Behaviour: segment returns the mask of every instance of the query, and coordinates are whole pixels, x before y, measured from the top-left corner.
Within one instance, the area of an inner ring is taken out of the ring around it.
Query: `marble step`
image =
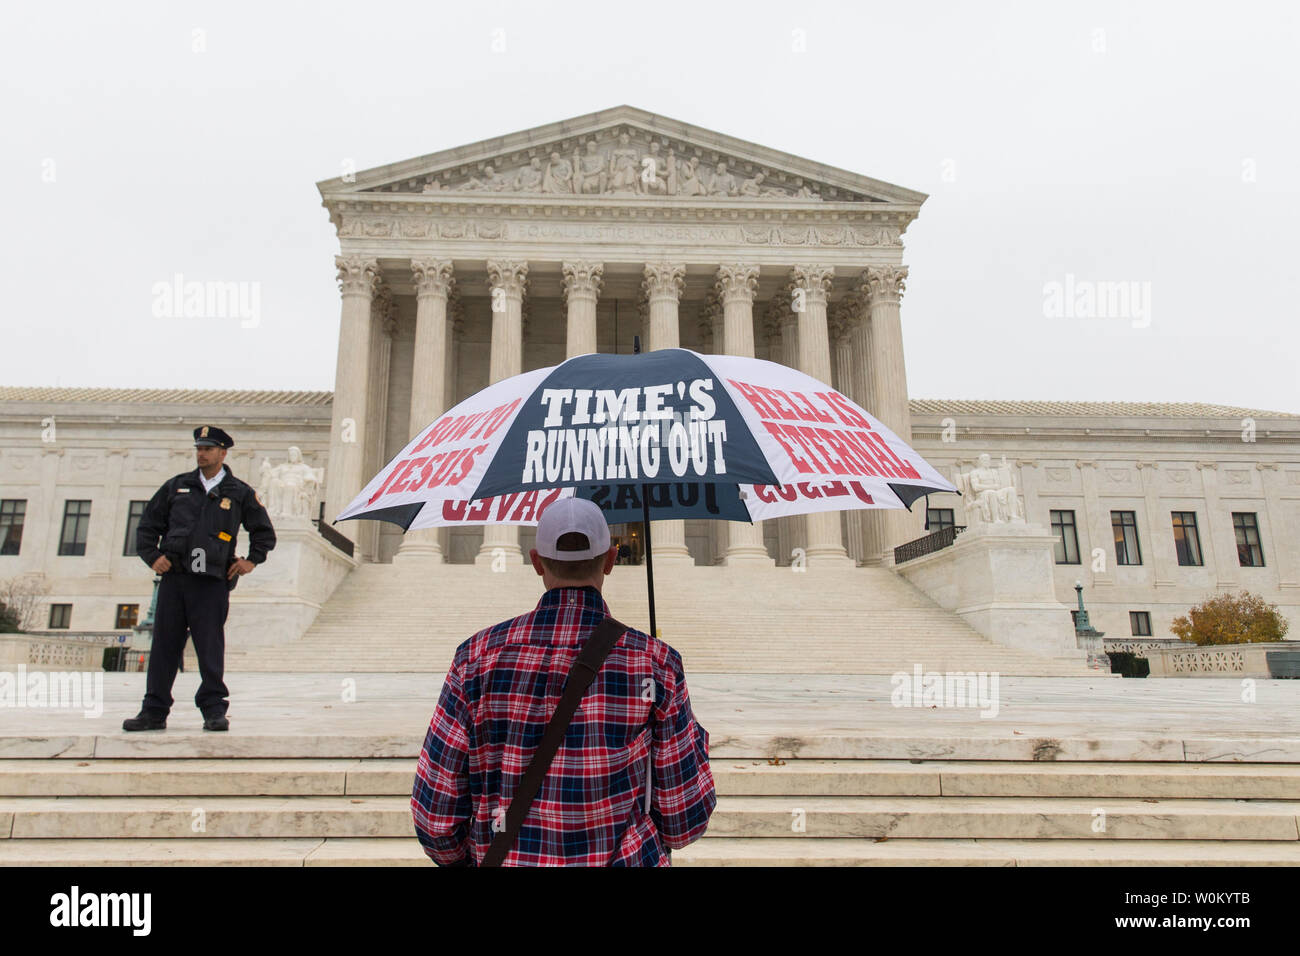
[[[848,797],[799,795],[795,796],[720,796],[704,839],[721,838],[820,838],[1154,840],[1300,840],[1300,801],[1252,801],[1248,800],[978,797]],[[187,797],[124,797],[0,798],[0,831],[11,839],[206,838],[410,837],[413,831],[408,796]]]
[[[719,838],[699,841],[672,854],[673,866],[1068,866],[1081,865],[1146,866],[1300,866],[1300,844],[1275,841],[1025,840],[804,839],[786,838],[754,840]],[[121,839],[43,840],[20,839],[0,840],[0,866],[384,866],[433,866],[413,837],[398,838],[264,839],[183,838],[164,840]]]
[[[852,733],[799,735],[751,733],[710,735],[710,760],[820,759],[938,761],[1020,761],[1046,765],[1078,765],[1101,761],[1155,762],[1163,766],[1185,763],[1243,767],[1262,764],[1300,764],[1300,738],[1247,735],[1184,738],[1171,736],[1046,737],[1027,735],[944,736],[937,731],[932,734],[882,736]],[[204,733],[198,712],[177,714],[165,732],[46,735],[0,735],[0,766],[11,759],[60,758],[60,762],[115,758],[148,759],[166,758],[231,759],[417,758],[423,741],[422,732],[395,734],[371,733],[342,734],[282,733],[252,734],[236,729],[237,715],[228,734]]]
[[[934,761],[930,762],[801,759],[774,764],[764,760],[715,759],[710,766],[719,794],[761,796],[977,796],[1246,799],[1269,800],[1300,799],[1300,765],[1270,765],[993,762]],[[215,760],[175,759],[38,760],[0,760],[0,796],[35,797],[132,796],[398,796],[410,794],[416,764],[412,758],[373,759]]]

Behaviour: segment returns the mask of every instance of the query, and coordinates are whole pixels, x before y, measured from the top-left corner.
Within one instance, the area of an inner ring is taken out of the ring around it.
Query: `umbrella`
[[[420,432],[365,487],[335,520],[374,519],[394,523],[406,530],[464,524],[536,524],[547,505],[560,497],[576,495],[598,503],[609,522],[644,521],[651,633],[656,634],[650,521],[691,518],[752,522],[787,515],[866,508],[907,508],[926,493],[958,490],[889,429],[840,392],[793,368],[764,360],[674,348],[627,355],[590,353],[502,380],[465,399]]]

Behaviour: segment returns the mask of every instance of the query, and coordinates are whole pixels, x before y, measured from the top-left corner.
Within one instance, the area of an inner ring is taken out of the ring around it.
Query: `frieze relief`
[[[582,240],[598,242],[700,243],[717,242],[788,246],[902,247],[899,229],[893,226],[762,226],[715,224],[673,225],[622,223],[510,222],[494,219],[453,219],[437,220],[426,217],[358,217],[345,215],[338,231],[339,238],[374,238],[530,241],[535,240]]]
[[[493,193],[550,196],[651,198],[655,197],[789,201],[873,202],[872,197],[822,183],[696,145],[629,127],[560,141],[375,187],[368,192],[424,193]]]

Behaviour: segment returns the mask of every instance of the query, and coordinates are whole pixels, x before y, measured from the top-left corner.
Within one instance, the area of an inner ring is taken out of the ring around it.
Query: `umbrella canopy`
[[[392,522],[406,529],[489,523],[535,525],[550,501],[574,494],[599,503],[610,522],[686,518],[755,521],[791,514],[862,508],[906,508],[926,493],[957,490],[894,433],[841,393],[797,370],[760,359],[666,349],[631,355],[590,353],[497,382],[458,404],[412,439],[335,520],[366,518]]]

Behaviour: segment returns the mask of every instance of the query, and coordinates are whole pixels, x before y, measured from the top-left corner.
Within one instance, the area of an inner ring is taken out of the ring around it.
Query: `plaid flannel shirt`
[[[717,801],[708,761],[708,735],[692,713],[680,654],[667,644],[631,628],[621,636],[583,698],[504,865],[670,866],[667,848],[680,849],[702,836]],[[428,731],[417,768],[411,803],[416,834],[427,855],[441,866],[476,866],[482,861],[511,800],[557,706],[570,669],[585,639],[610,610],[597,587],[550,588],[531,612],[480,631],[457,648]],[[646,764],[653,734],[653,769],[650,814],[645,811]]]

